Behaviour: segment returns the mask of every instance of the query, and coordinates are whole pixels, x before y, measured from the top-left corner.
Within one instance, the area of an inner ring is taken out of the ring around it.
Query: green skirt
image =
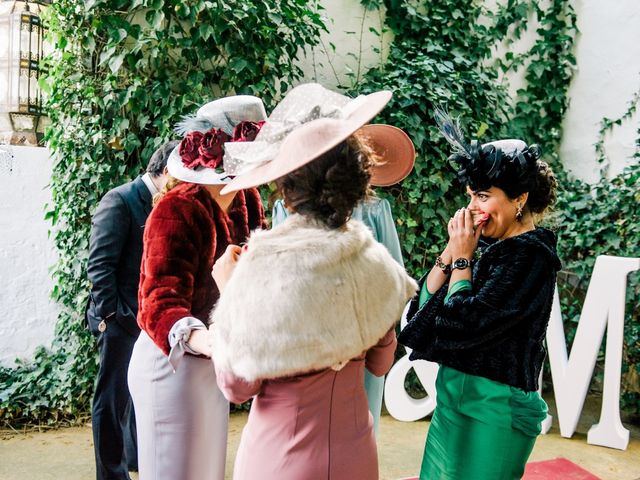
[[[484,378],[463,373],[441,365],[436,382],[437,404],[430,425],[419,480],[503,480],[520,479],[524,472],[524,468],[547,413],[547,406],[537,392],[529,392]]]

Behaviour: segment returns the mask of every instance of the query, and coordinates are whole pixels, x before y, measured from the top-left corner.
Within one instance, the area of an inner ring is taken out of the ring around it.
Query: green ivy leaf
[[[234,73],[238,74],[242,72],[248,66],[248,62],[244,59],[240,58],[236,58],[231,60],[229,66],[233,71]]]
[[[120,69],[122,65],[125,55],[125,53],[121,53],[119,54],[114,56],[109,59],[109,63],[108,64],[110,69],[114,74],[118,72]]]

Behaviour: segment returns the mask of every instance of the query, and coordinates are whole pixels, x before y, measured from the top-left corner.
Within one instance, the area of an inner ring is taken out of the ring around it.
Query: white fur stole
[[[324,369],[358,356],[377,343],[398,320],[407,301],[416,293],[417,284],[390,255],[384,246],[377,242],[363,223],[353,220],[341,229],[332,230],[313,220],[294,214],[272,230],[254,232],[211,316],[211,335],[214,361],[218,367],[248,381],[281,377]]]

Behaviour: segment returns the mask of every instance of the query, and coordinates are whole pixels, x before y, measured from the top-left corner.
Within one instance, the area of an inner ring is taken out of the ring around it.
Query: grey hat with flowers
[[[228,183],[232,178],[225,169],[223,163],[225,144],[253,141],[259,132],[267,117],[263,103],[258,97],[247,95],[238,95],[222,98],[205,104],[193,115],[185,117],[176,126],[176,131],[185,137],[172,152],[167,163],[169,174],[175,178],[186,182],[211,185]]]

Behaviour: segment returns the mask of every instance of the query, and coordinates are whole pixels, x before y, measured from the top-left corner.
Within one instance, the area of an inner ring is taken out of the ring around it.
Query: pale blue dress
[[[390,254],[400,265],[404,266],[399,239],[395,227],[389,202],[385,199],[373,197],[361,203],[354,209],[351,218],[361,221],[370,228],[375,239],[386,247]],[[374,429],[377,433],[382,405],[384,385],[384,377],[377,377],[365,369],[365,386],[369,407],[374,423]],[[281,223],[287,218],[288,213],[282,200],[277,200],[274,205],[272,216],[272,227]]]

